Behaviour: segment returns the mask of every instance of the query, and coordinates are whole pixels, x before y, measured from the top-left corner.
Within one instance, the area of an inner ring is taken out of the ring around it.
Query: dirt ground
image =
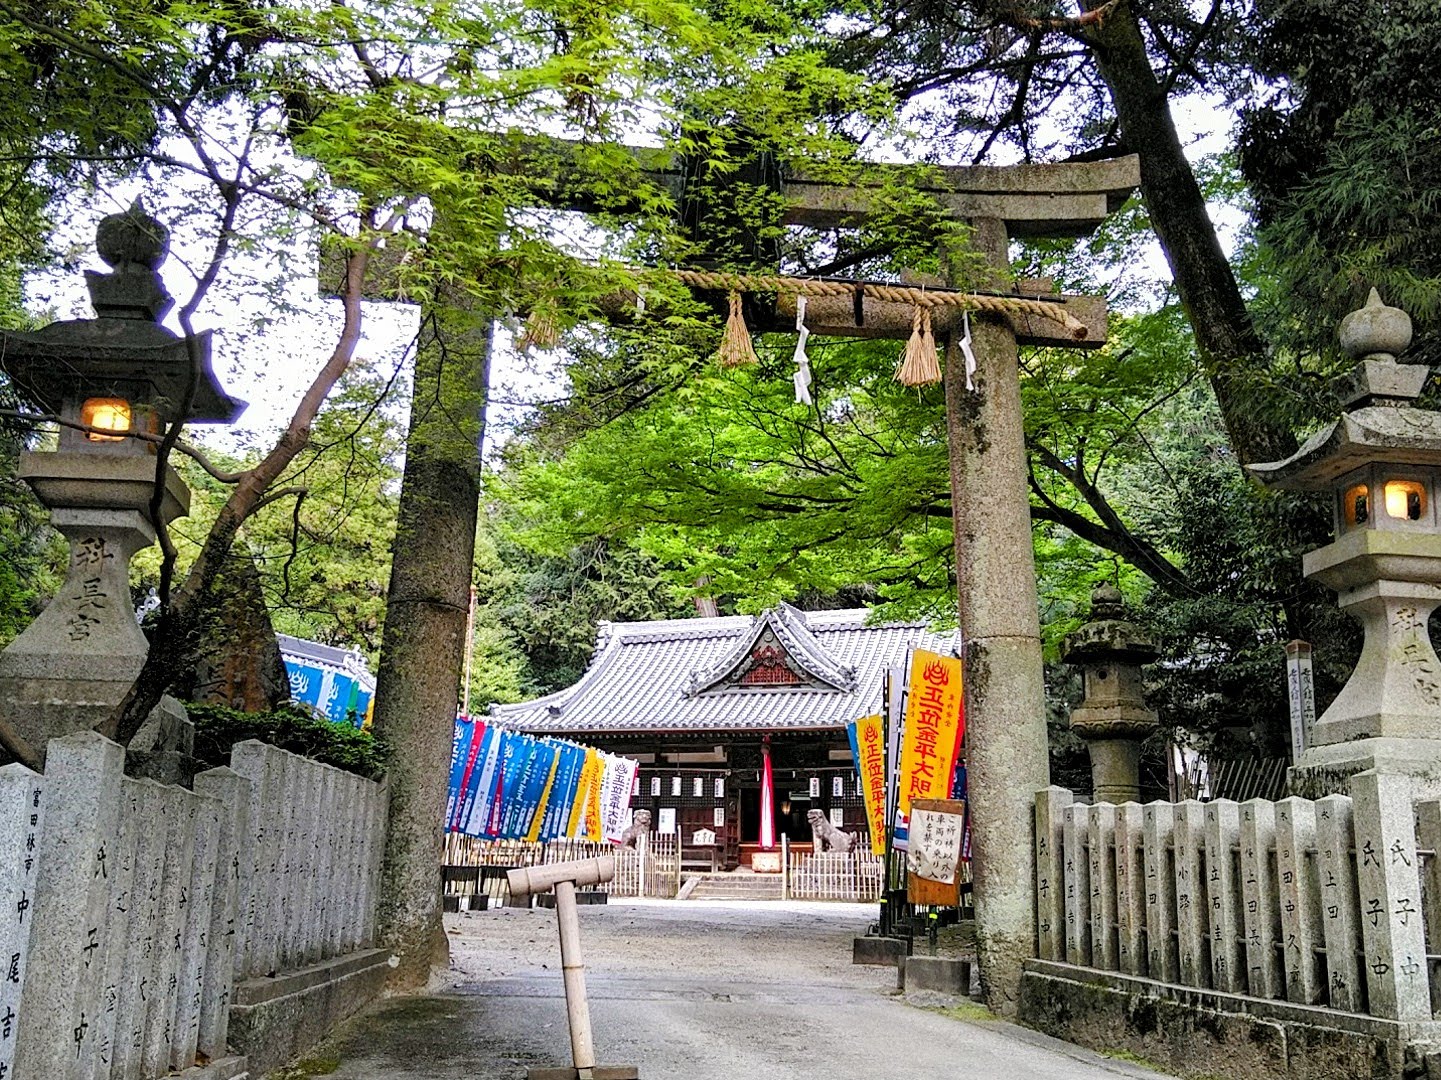
[[[894,970],[852,966],[850,962],[851,939],[876,917],[876,905],[787,901],[677,901],[634,899],[579,909],[587,970],[595,976],[644,976],[683,970],[700,982],[718,978],[735,978],[741,960],[747,981],[755,983],[792,983],[802,971],[808,981],[881,989],[894,987]],[[452,948],[452,984],[553,970],[559,966],[559,949],[554,914],[544,909],[505,908],[495,911],[446,916]]]
[[[941,1080],[969,1077],[1015,1080],[1166,1080],[1157,1074],[1000,1023],[969,1002],[943,1012],[940,1000],[910,1004],[896,994],[894,969],[850,965],[851,940],[875,914],[874,906],[812,903],[630,900],[580,910],[598,1063],[636,1065],[645,1080]],[[453,951],[449,986],[435,995],[392,999],[352,1022],[296,1076],[327,1075],[337,1080],[520,1080],[527,1068],[570,1063],[555,917],[549,910],[503,909],[446,916]]]

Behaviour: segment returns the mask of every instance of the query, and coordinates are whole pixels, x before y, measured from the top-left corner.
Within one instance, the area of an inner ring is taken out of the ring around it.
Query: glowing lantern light
[[[132,410],[129,402],[120,398],[89,398],[82,403],[80,422],[88,429],[87,438],[93,442],[124,442],[124,434],[132,430]],[[118,434],[104,434],[111,431]]]

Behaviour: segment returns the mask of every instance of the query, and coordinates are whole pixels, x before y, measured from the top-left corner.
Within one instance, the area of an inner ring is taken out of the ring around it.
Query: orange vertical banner
[[[908,819],[912,799],[920,798],[946,799],[951,796],[950,790],[965,726],[961,660],[918,649],[912,653],[899,775],[898,808],[901,817]]]
[[[851,739],[859,783],[863,794],[872,853],[878,855],[885,854],[885,786],[886,782],[884,718],[878,714],[856,720],[852,725]]]

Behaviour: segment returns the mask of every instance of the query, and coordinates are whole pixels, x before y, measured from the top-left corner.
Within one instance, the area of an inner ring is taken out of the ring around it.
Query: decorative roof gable
[[[841,663],[822,646],[808,628],[805,613],[784,603],[754,619],[752,626],[720,660],[710,667],[693,671],[684,692],[686,697],[712,693],[802,689],[829,690],[851,694],[858,688],[855,666]]]
[[[723,616],[602,624],[593,661],[578,683],[533,701],[491,707],[490,714],[500,725],[535,733],[587,736],[603,733],[837,731],[856,718],[873,712],[881,699],[886,669],[904,663],[910,649],[919,647],[949,655],[954,647],[954,635],[931,635],[923,623],[870,623],[867,609],[801,612],[788,608],[765,617]],[[785,678],[777,663],[804,681],[787,684]],[[738,670],[737,685],[725,685],[724,677]],[[779,652],[766,652],[773,640]]]

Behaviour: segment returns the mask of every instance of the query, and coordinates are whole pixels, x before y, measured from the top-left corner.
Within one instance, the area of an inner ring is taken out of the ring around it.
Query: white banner
[[[634,777],[639,764],[632,759],[602,753],[604,769],[601,785],[601,806],[603,838],[613,843],[619,843],[630,819],[629,810]]]

